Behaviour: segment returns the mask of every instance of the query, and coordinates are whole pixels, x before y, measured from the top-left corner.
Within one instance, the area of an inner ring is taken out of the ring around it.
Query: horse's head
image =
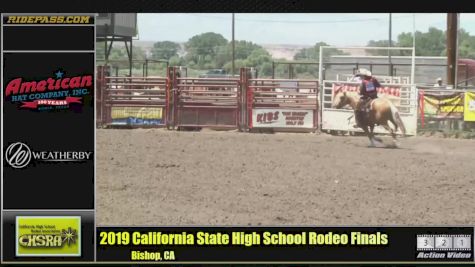
[[[345,106],[351,104],[351,100],[349,96],[348,96],[346,92],[342,92],[344,93],[337,94],[334,99],[333,101],[332,108],[340,109]]]

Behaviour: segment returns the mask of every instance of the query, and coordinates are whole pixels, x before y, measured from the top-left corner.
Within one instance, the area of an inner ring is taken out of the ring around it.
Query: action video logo
[[[5,152],[5,159],[8,164],[12,167],[16,169],[21,169],[27,167],[32,161],[45,163],[48,162],[68,162],[79,163],[87,161],[92,159],[92,152],[82,151],[35,151],[31,150],[27,144],[21,142],[17,142],[9,145]]]
[[[422,234],[417,236],[417,252],[416,259],[452,259],[456,260],[467,259],[472,259],[472,234],[440,234],[436,235]]]
[[[93,83],[93,75],[87,75],[67,77],[65,72],[60,69],[55,71],[53,76],[44,79],[28,81],[21,77],[14,78],[8,82],[5,91],[6,100],[15,103],[21,103],[20,108],[25,109],[44,111],[49,110],[68,109],[71,104],[81,104],[83,96],[90,94]]]

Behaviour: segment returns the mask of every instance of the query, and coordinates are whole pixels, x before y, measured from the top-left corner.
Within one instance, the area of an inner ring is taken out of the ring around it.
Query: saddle
[[[371,110],[371,106],[372,102],[377,98],[362,98],[358,103],[357,108],[355,111],[355,116],[356,124],[352,127],[357,128],[359,128],[361,123],[363,120],[367,120],[369,116],[369,111]]]
[[[368,98],[367,99],[363,99],[358,103],[357,110],[360,111],[369,112],[371,110],[371,106],[372,102],[376,99]]]

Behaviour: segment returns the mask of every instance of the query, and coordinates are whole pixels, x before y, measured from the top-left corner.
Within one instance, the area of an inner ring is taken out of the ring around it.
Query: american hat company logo
[[[74,162],[78,163],[87,161],[92,159],[92,152],[82,151],[32,151],[27,144],[21,142],[17,142],[9,145],[5,152],[5,159],[8,164],[12,167],[17,169],[21,169],[26,167],[30,164],[32,160],[36,162],[44,162],[42,163],[51,162]]]
[[[16,216],[16,256],[81,256],[81,216]]]
[[[7,83],[5,90],[5,96],[7,100],[13,103],[21,103],[20,108],[38,110],[43,111],[47,110],[68,109],[71,104],[80,104],[84,95],[90,94],[90,89],[93,85],[93,75],[87,75],[68,77],[64,71],[59,69],[55,71],[53,76],[37,80],[27,80],[21,77],[14,78]]]

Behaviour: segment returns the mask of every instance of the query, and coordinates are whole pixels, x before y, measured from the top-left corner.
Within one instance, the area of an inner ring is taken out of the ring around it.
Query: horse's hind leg
[[[393,142],[394,146],[398,147],[397,140],[397,136],[394,130],[386,123],[387,124],[383,124],[380,126],[382,126],[388,131],[389,131],[393,139]]]
[[[392,118],[389,119],[391,122],[395,127],[394,133],[395,131],[395,134],[398,130],[398,126],[394,119],[395,118],[390,117]]]

